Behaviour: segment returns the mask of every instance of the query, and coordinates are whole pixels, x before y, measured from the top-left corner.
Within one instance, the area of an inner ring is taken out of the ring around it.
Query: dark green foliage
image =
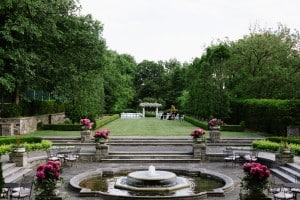
[[[17,117],[21,116],[22,111],[21,106],[14,104],[1,104],[0,107],[0,117],[4,118]]]
[[[244,131],[244,127],[240,125],[222,125],[220,127],[222,132],[223,131],[229,131],[238,132],[242,132]]]
[[[285,100],[263,99],[248,99],[244,100],[238,100],[232,101],[231,105],[232,111],[231,118],[231,122],[235,123],[240,120],[245,121],[246,127],[253,130],[265,132],[276,135],[285,135],[286,131],[286,127],[289,125],[296,125],[299,123],[300,115],[300,100]]]
[[[22,143],[40,143],[42,140],[42,138],[38,137],[26,136],[22,136],[18,138],[19,142]],[[17,139],[16,137],[6,136],[1,136],[0,139],[0,145],[7,144],[15,144],[17,143]]]
[[[101,119],[96,121],[96,128],[99,128],[119,118],[120,117],[119,114],[114,114],[116,115],[108,116],[107,116]]]
[[[25,111],[26,107],[27,108],[27,112],[22,112],[24,113],[21,115],[26,116],[38,115],[47,114],[64,112],[64,107],[63,103],[51,100],[46,100],[48,101],[33,101],[26,103],[22,104],[23,109],[21,110]]]
[[[300,138],[298,137],[289,137],[285,139],[287,140],[286,141],[287,143],[300,144]],[[275,137],[267,137],[266,139],[273,142],[280,143],[282,142],[282,137],[277,137],[273,136]]]
[[[208,124],[205,122],[203,122],[194,118],[189,116],[185,116],[184,119],[186,121],[190,123],[203,129],[208,130],[209,128]]]
[[[81,131],[81,125],[79,124],[44,124],[43,126],[43,130],[54,130],[69,131]]]

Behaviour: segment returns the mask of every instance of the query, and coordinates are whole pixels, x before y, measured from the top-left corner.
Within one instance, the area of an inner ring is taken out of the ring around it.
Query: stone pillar
[[[199,158],[202,160],[200,161],[205,161],[206,159],[206,147],[205,143],[194,143],[193,146],[193,157],[195,158]]]
[[[105,144],[107,143],[102,144],[100,143],[96,143],[96,150],[95,157],[96,161],[99,161],[97,162],[101,161],[101,159],[108,157],[109,153],[109,145]]]
[[[16,167],[26,167],[27,165],[27,154],[24,150],[24,152],[19,152],[16,150],[12,150],[12,151],[9,155],[9,160],[14,163],[16,163]]]
[[[284,165],[288,163],[293,163],[294,161],[294,156],[290,151],[289,149],[283,149],[283,151],[279,153],[276,153],[275,156],[275,160],[276,162],[279,166]]]
[[[156,118],[158,118],[158,107],[156,107]]]
[[[210,137],[209,138],[212,143],[216,143],[220,141],[221,137],[221,135],[220,128],[218,127],[211,127],[211,131],[209,133]]]
[[[90,141],[91,137],[90,139],[91,135],[91,131],[89,130],[83,130],[85,131],[81,131],[81,143],[87,142]]]
[[[143,115],[143,119],[145,116],[145,107],[143,107],[143,114],[142,112]]]

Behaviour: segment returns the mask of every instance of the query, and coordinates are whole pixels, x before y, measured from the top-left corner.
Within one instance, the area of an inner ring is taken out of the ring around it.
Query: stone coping
[[[232,191],[234,188],[234,182],[232,178],[223,174],[205,169],[206,168],[201,168],[197,170],[172,169],[159,169],[185,175],[197,175],[211,177],[217,180],[223,181],[224,185],[221,187],[208,192],[203,192],[186,196],[154,196],[156,197],[148,196],[122,196],[118,195],[118,196],[99,191],[92,191],[89,189],[80,187],[79,184],[83,181],[94,177],[101,176],[105,173],[106,174],[117,174],[123,172],[130,172],[134,171],[141,170],[140,168],[133,168],[131,169],[116,169],[111,171],[103,170],[98,169],[98,170],[87,172],[82,173],[75,176],[70,180],[69,185],[72,190],[79,192],[79,196],[97,196],[102,197],[106,199],[161,199],[179,199],[184,200],[203,199],[208,196],[217,197],[224,197],[226,192]]]

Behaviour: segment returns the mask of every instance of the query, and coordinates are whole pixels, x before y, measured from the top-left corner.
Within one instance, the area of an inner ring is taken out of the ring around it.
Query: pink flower
[[[194,137],[195,138],[199,138],[199,137],[204,135],[206,133],[205,130],[204,130],[200,128],[196,129],[195,129],[190,135]]]
[[[95,138],[98,139],[103,138],[104,139],[108,139],[109,137],[108,136],[111,131],[109,130],[99,130],[101,131],[96,131],[94,135]]]

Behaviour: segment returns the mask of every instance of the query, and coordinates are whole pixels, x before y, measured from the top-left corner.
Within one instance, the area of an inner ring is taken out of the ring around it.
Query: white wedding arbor
[[[145,103],[140,103],[140,104],[139,106],[143,108],[142,117],[145,117],[145,108],[149,107],[150,108],[156,108],[155,114],[156,112],[156,116],[157,118],[159,114],[158,113],[158,108],[163,106],[162,105],[162,104],[157,103],[153,103],[143,102]]]

